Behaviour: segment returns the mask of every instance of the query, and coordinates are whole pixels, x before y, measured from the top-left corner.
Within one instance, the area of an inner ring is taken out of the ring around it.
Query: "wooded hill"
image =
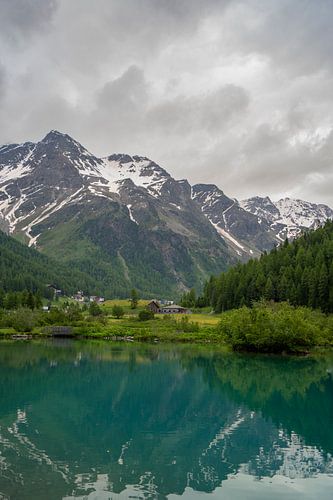
[[[3,292],[22,291],[26,290],[35,293],[37,292],[44,296],[47,296],[46,284],[53,284],[67,294],[71,294],[79,288],[91,293],[97,292],[99,288],[99,284],[85,273],[79,271],[72,267],[61,264],[31,248],[22,244],[13,238],[0,231],[0,288]]]
[[[286,240],[282,246],[274,249],[268,254],[264,254],[257,260],[251,260],[245,264],[239,264],[217,277],[212,277],[205,285],[203,301],[204,305],[211,305],[217,313],[245,305],[249,306],[262,298],[279,302],[288,301],[294,305],[301,305],[320,309],[324,312],[333,312],[333,222],[329,221],[322,227],[314,231],[305,233],[304,235],[290,243]]]

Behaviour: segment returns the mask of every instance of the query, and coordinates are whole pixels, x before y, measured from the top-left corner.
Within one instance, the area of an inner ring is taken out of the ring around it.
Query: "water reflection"
[[[283,494],[287,498],[298,498],[304,483],[309,486],[301,493],[304,498],[332,498],[328,493],[333,485],[333,438],[331,433],[333,413],[332,356],[302,359],[218,354],[208,349],[183,347],[117,345],[100,342],[22,343],[1,342],[0,351],[0,498],[30,499],[115,498],[164,498],[191,497],[199,494],[222,498],[253,498],[258,498]]]

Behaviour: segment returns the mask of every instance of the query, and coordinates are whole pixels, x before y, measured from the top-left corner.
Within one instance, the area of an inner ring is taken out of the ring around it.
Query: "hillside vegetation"
[[[31,248],[18,242],[13,238],[0,231],[0,291],[7,292],[12,292],[29,291],[35,293],[37,292],[44,296],[47,294],[46,285],[52,283],[62,290],[69,295],[79,288],[93,293],[99,289],[99,284],[85,273],[78,270],[74,267],[61,264]]]
[[[245,306],[251,307],[254,302],[263,298],[268,301],[282,302],[287,301],[292,305],[305,306],[315,309],[319,309],[325,313],[333,313],[333,222],[329,221],[322,227],[312,232],[305,233],[302,237],[290,243],[286,241],[281,247],[273,249],[269,254],[264,254],[257,260],[251,260],[245,264],[240,264],[223,273],[217,277],[212,277],[206,284],[201,302],[206,305],[210,305],[216,312],[220,312]]]

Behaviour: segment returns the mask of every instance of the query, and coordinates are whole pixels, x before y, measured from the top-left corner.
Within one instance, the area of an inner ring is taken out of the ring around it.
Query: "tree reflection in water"
[[[206,493],[213,492],[231,475],[246,474],[258,479],[282,475],[291,479],[314,477],[319,474],[333,474],[333,438],[331,432],[333,410],[332,357],[298,358],[241,355],[215,352],[205,348],[178,346],[121,345],[98,342],[41,342],[22,343],[4,342],[0,343],[0,423],[1,427],[0,492],[6,497],[28,499],[85,497],[95,491],[94,498],[111,498],[107,492],[150,498],[163,498],[170,494],[182,494],[187,487]]]

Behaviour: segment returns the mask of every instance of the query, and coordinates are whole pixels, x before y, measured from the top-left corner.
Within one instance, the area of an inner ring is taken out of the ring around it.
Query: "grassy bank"
[[[245,351],[275,353],[304,353],[318,346],[327,347],[333,345],[333,315],[328,315],[303,307],[294,307],[286,303],[273,303],[261,302],[254,304],[252,308],[245,307],[220,314],[211,314],[206,311],[185,315],[180,314],[170,315],[157,315],[152,319],[140,320],[140,312],[145,310],[147,302],[141,301],[136,309],[131,309],[128,301],[109,301],[96,309],[81,310],[76,304],[63,305],[49,313],[25,310],[10,311],[2,314],[0,325],[0,337],[9,337],[22,333],[38,338],[52,335],[52,326],[68,326],[72,336],[78,338],[89,338],[113,340],[160,342],[180,342],[221,345],[236,351]],[[114,317],[114,306],[122,307],[122,315],[118,318]]]
[[[88,311],[79,310],[73,303],[66,307],[64,303],[57,305],[58,309],[51,313],[32,312],[26,311],[27,316],[34,316],[31,319],[34,324],[32,328],[12,328],[11,323],[11,315],[14,319],[16,311],[8,312],[3,319],[0,329],[0,337],[10,337],[14,335],[26,334],[35,337],[45,337],[50,335],[50,326],[63,325],[69,326],[74,337],[81,338],[92,338],[114,340],[152,341],[171,342],[216,343],[220,341],[216,328],[220,319],[220,315],[211,315],[207,313],[196,313],[185,316],[181,314],[169,315],[155,315],[154,319],[139,321],[139,313],[146,309],[147,301],[140,300],[136,309],[131,309],[129,301],[123,300],[106,301],[100,308],[96,316],[91,316]],[[118,319],[113,316],[113,311],[115,306],[122,308],[124,315]]]

